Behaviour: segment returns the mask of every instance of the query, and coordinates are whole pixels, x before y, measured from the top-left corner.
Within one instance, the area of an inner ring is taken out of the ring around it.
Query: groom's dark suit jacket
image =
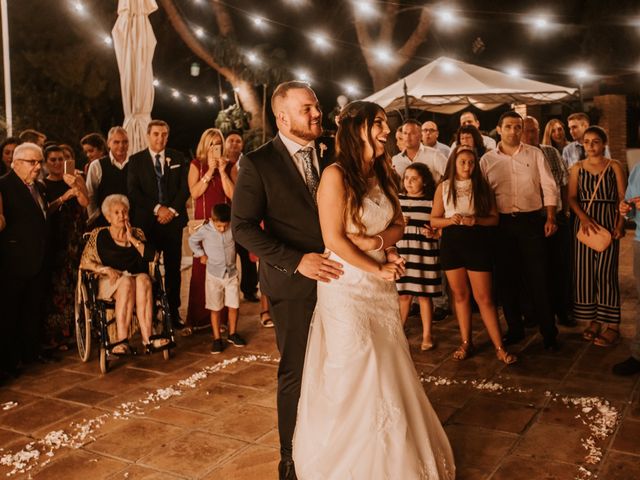
[[[234,238],[239,244],[260,257],[260,289],[271,297],[283,299],[303,298],[315,292],[316,282],[295,272],[303,254],[311,252],[323,253],[324,249],[320,228],[317,208],[301,176],[280,137],[276,138],[243,157],[232,200],[232,227]],[[317,146],[316,151],[321,171],[329,162],[329,152],[325,151],[323,156]],[[260,226],[264,221],[264,231]]]

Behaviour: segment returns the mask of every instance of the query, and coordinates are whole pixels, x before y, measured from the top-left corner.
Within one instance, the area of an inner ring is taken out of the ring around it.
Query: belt
[[[502,217],[509,217],[516,218],[521,217],[540,216],[542,211],[543,210],[533,210],[535,211],[522,212],[500,213],[501,218]]]

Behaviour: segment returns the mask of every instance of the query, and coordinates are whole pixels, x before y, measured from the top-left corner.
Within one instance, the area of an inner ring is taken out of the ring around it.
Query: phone
[[[222,154],[222,145],[214,145],[213,148],[213,154],[214,158],[218,159],[221,158]]]
[[[64,174],[75,174],[75,162],[73,159],[69,159],[64,161]]]

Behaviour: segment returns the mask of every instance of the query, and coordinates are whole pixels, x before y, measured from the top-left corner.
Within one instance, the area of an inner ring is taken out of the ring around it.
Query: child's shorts
[[[205,283],[205,309],[213,311],[221,311],[225,306],[231,308],[239,308],[239,282],[237,274],[231,277],[218,278],[207,272]]]

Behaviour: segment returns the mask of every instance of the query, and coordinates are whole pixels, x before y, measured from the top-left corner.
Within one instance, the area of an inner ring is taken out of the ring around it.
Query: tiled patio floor
[[[0,389],[0,445],[4,463],[24,463],[22,468],[0,465],[0,474],[9,478],[65,479],[124,479],[133,480],[188,479],[276,480],[278,445],[275,404],[277,354],[272,330],[261,328],[257,320],[258,305],[242,304],[240,330],[250,342],[246,349],[228,348],[222,355],[211,356],[207,330],[183,340],[169,362],[159,355],[121,360],[106,377],[100,375],[96,357],[83,365],[74,352],[67,352],[59,363],[31,368],[21,378]],[[535,332],[519,347],[521,362],[507,367],[497,362],[478,318],[475,323],[475,340],[480,350],[472,359],[457,363],[450,357],[459,340],[454,317],[434,326],[439,346],[432,352],[419,353],[419,319],[411,318],[409,339],[418,372],[423,375],[425,388],[448,433],[455,453],[459,480],[489,479],[494,480],[580,479],[625,480],[640,479],[640,377],[620,378],[610,375],[610,366],[628,356],[628,340],[610,350],[589,345],[580,338],[580,327],[561,331],[562,350],[555,354],[545,353]],[[630,239],[624,239],[621,268],[625,332],[639,310],[630,275]],[[598,438],[598,422],[615,410],[618,420],[613,429]],[[595,405],[583,397],[602,397]],[[610,408],[596,407],[606,399]]]

